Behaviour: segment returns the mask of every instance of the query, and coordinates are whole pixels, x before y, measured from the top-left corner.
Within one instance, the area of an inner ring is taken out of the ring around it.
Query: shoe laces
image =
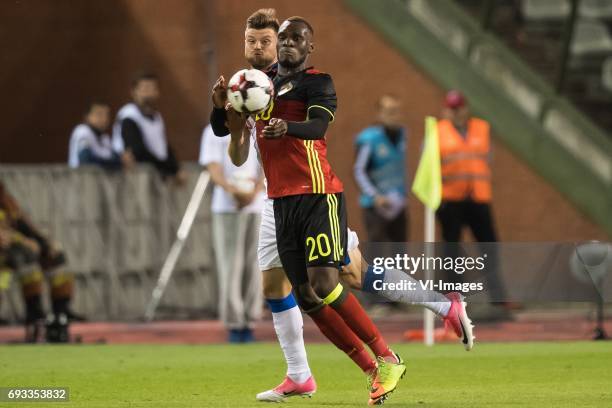
[[[378,375],[378,366],[376,366],[374,370],[366,376],[366,381],[368,392],[371,392],[373,386],[376,381],[376,379]]]
[[[376,372],[377,376],[373,378],[373,383],[384,383],[390,374],[390,370],[391,370],[389,363],[384,358],[379,356],[378,358],[377,356],[377,365],[378,367]]]

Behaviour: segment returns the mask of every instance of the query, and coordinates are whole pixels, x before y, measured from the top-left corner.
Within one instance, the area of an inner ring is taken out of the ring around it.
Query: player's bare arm
[[[228,148],[228,153],[233,164],[237,166],[240,166],[245,163],[248,158],[250,142],[250,131],[247,126],[247,115],[235,111],[229,104],[226,110],[226,114],[227,120],[226,125],[230,132],[231,138],[230,144]]]
[[[308,120],[301,122],[285,121],[281,119],[272,118],[267,126],[263,130],[263,137],[270,139],[280,138],[286,134],[299,139],[308,140],[319,140],[324,138],[328,127],[329,122],[334,118],[329,113],[321,109],[311,109]]]

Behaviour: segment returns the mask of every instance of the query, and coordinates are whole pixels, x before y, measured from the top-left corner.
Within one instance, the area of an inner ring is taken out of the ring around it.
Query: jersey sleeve
[[[309,75],[307,90],[307,109],[309,114],[312,109],[320,109],[328,113],[330,117],[330,122],[333,122],[337,106],[337,100],[335,88],[331,76],[324,73],[318,73]]]

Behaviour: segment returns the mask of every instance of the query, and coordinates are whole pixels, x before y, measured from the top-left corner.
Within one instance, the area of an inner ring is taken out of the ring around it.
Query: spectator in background
[[[241,167],[234,166],[228,154],[230,136],[218,137],[213,133],[211,125],[207,125],[203,133],[200,154],[200,164],[207,168],[215,185],[212,200],[213,226],[213,245],[216,258],[219,287],[219,309],[220,317],[229,332],[229,342],[253,342],[252,324],[260,317],[262,306],[262,276],[258,267],[257,252],[260,218],[263,209],[264,195],[263,173],[257,159],[254,143],[252,139],[248,159]]]
[[[383,95],[377,103],[379,124],[365,129],[356,137],[355,143],[357,151],[354,169],[354,177],[361,191],[360,204],[364,212],[365,221],[369,242],[404,242],[408,239],[406,234],[408,218],[406,210],[406,163],[405,159],[406,143],[406,131],[402,125],[401,106],[399,99],[392,95]]]
[[[452,89],[445,97],[442,119],[438,123],[438,127],[442,180],[442,202],[437,212],[437,217],[441,225],[443,241],[455,243],[460,241],[463,227],[468,226],[477,241],[483,243],[497,243],[497,236],[491,209],[492,190],[491,185],[491,170],[489,165],[491,158],[490,127],[487,121],[471,116],[466,99],[462,93]],[[492,301],[510,309],[516,305],[505,302],[504,286],[498,274],[497,248],[492,244],[486,248],[488,259],[485,277],[488,291]],[[461,275],[451,272],[448,277],[452,281],[460,280]],[[449,246],[447,250],[455,252],[454,256],[459,256],[456,246]]]
[[[17,202],[0,181],[0,210],[3,214],[3,224],[5,229],[10,228],[13,239],[12,243],[18,244],[20,249],[12,259],[12,269],[18,272],[26,307],[26,341],[36,342],[38,338],[40,321],[45,317],[42,305],[42,295],[43,281],[45,276],[51,285],[51,303],[53,314],[53,325],[58,321],[64,321],[62,330],[53,332],[53,336],[49,337],[50,331],[47,331],[47,341],[67,341],[67,321],[84,319],[71,311],[69,306],[74,294],[74,276],[65,270],[65,255],[52,241],[35,226],[23,212]]]
[[[158,78],[155,74],[145,73],[137,76],[132,84],[132,96],[133,102],[128,103],[119,110],[113,130],[113,147],[118,152],[130,151],[137,163],[149,163],[156,167],[164,178],[171,177],[179,184],[185,184],[188,175],[181,169],[172,149],[167,140],[165,126],[162,116],[157,110],[157,105],[160,95]]]
[[[76,126],[73,131],[70,139],[68,164],[72,168],[76,168],[82,165],[97,165],[109,170],[121,169],[123,167],[128,168],[133,165],[134,159],[130,151],[126,150],[121,154],[116,153],[113,149],[111,139],[107,133],[110,123],[110,106],[101,102],[93,102],[89,105],[85,114],[83,123]]]

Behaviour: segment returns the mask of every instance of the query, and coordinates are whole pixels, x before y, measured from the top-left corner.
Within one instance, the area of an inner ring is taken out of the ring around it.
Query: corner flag
[[[440,206],[442,189],[439,143],[437,127],[437,122],[434,117],[428,116],[425,120],[425,132],[424,145],[420,161],[415,176],[412,187],[412,191],[425,206],[435,211]]]
[[[435,212],[441,204],[442,188],[441,169],[437,123],[435,117],[426,117],[425,122],[425,134],[423,150],[419,164],[417,169],[412,187],[412,191],[425,206],[424,227],[424,242],[429,243],[435,242]],[[424,309],[424,343],[429,346],[434,345],[434,314],[430,310]],[[434,271],[431,269],[425,269],[425,281],[431,281],[434,277]],[[425,257],[433,256],[434,249],[432,245],[425,245]]]

